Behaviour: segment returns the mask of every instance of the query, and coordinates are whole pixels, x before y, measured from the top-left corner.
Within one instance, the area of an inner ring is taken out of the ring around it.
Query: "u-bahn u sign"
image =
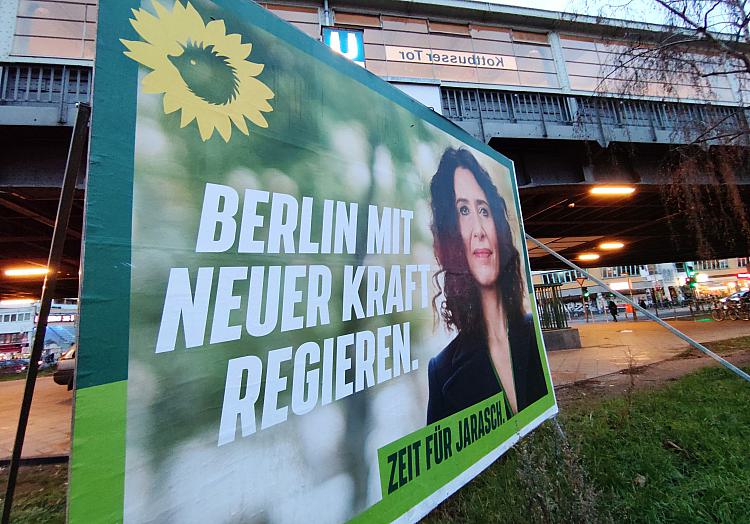
[[[72,523],[112,522],[381,521],[417,519],[483,469],[521,437],[557,411],[536,311],[511,162],[383,81],[251,2],[166,0],[162,2],[101,2],[87,206],[69,517]]]

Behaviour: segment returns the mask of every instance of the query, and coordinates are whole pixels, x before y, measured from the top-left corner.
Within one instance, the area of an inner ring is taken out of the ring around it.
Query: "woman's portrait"
[[[488,173],[468,150],[448,148],[444,153],[430,185],[433,236],[435,255],[440,267],[436,277],[438,292],[434,302],[437,312],[448,328],[458,334],[438,355],[429,360],[429,392],[427,423],[435,422],[498,393],[504,392],[508,416],[515,414],[547,393],[532,317],[525,309],[524,300],[525,288],[520,254],[514,244],[505,201],[498,192]]]

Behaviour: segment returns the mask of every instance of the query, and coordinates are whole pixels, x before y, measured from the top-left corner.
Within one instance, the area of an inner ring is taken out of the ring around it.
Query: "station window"
[[[19,0],[12,54],[18,56],[87,59],[93,59],[94,55],[98,0],[73,0],[59,1],[37,0]]]
[[[513,30],[512,33],[512,39],[514,42],[518,42],[540,44],[548,44],[548,35],[545,33],[538,33],[521,31],[517,31]]]
[[[366,15],[350,13],[346,13],[335,11],[335,19],[336,25],[341,25],[361,27],[366,27],[381,28],[381,21],[379,16]]]
[[[729,265],[727,259],[716,259],[712,260],[695,261],[695,268],[700,271],[711,270],[724,269],[728,269]]]
[[[542,280],[544,284],[561,284],[575,282],[577,277],[585,277],[581,272],[574,270],[570,270],[566,271],[551,272],[542,274]]]
[[[642,270],[648,271],[647,266],[641,265],[628,265],[624,266],[602,267],[602,278],[618,278],[624,276],[640,276]]]
[[[468,36],[470,33],[468,24],[459,24],[428,21],[428,25],[430,33],[440,33],[457,35]]]

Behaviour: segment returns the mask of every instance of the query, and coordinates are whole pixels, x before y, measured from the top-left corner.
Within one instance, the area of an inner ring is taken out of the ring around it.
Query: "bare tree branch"
[[[712,32],[691,18],[687,13],[687,2],[683,3],[683,10],[676,9],[666,0],[654,0],[654,1],[698,33],[705,37],[706,40],[715,46],[742,61],[745,66],[747,72],[750,72],[750,58],[747,54],[737,51],[727,44],[722,38],[718,37]]]
[[[701,77],[717,76],[734,74],[745,73],[748,71],[744,69],[737,69],[735,70],[726,70],[703,73],[700,74]]]

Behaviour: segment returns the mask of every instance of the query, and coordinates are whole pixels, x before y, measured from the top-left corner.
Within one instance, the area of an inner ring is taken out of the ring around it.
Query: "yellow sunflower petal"
[[[253,77],[246,77],[241,79],[240,85],[238,89],[244,97],[248,97],[253,101],[258,101],[258,99],[263,99],[268,100],[273,99],[275,95],[271,89],[262,82]]]
[[[225,39],[226,35],[226,31],[225,24],[223,20],[213,20],[206,25],[206,33],[208,38],[212,41],[217,42]]]
[[[165,114],[170,114],[178,110],[181,106],[180,101],[173,91],[168,91],[165,92],[163,99],[163,107]]]
[[[183,22],[186,31],[196,36],[201,36],[201,40],[205,43],[205,39],[203,37],[206,31],[206,27],[201,16],[193,6],[188,1],[184,9],[185,15]]]
[[[214,127],[213,119],[210,113],[207,112],[197,116],[196,120],[197,120],[198,125],[201,138],[203,141],[207,141],[211,137],[213,133]]]
[[[140,41],[129,41],[121,39],[121,42],[127,47],[129,51],[125,52],[125,55],[151,69],[156,69],[162,66],[166,58],[162,50],[148,43]]]
[[[231,135],[232,124],[229,118],[226,114],[222,113],[220,114],[216,114],[216,128],[221,136],[226,141],[224,142],[229,142]]]
[[[239,77],[247,76],[252,77],[258,76],[262,72],[264,68],[264,64],[259,64],[251,62],[244,60],[239,61],[237,60],[230,60],[231,65],[235,68]]]
[[[157,0],[152,0],[152,5],[157,13],[158,19],[163,20],[169,20],[170,16],[178,5],[181,7],[181,3],[177,2],[176,1],[172,12],[168,11],[166,7]],[[141,10],[142,12],[146,13],[146,11]]]
[[[161,20],[145,10],[142,9],[135,12],[135,19],[131,19],[131,24],[144,41],[148,42],[160,48],[167,48],[174,45],[175,41],[174,36],[174,31],[169,28],[169,24],[164,24]],[[165,8],[159,6],[162,10]]]
[[[164,114],[170,114],[180,110],[180,126],[185,127],[195,121],[202,140],[210,140],[215,129],[226,142],[230,140],[233,126],[245,135],[249,135],[248,121],[260,127],[266,128],[268,124],[262,112],[270,112],[274,110],[267,101],[274,98],[274,92],[257,77],[264,71],[264,65],[246,60],[252,49],[252,43],[242,43],[242,34],[226,34],[225,21],[215,20],[205,24],[200,14],[191,3],[185,0],[176,0],[169,9],[158,0],[152,0],[154,14],[143,9],[134,10],[130,22],[143,41],[122,40],[126,56],[152,70],[140,80],[143,93],[164,94],[162,102]],[[183,54],[187,42],[212,47],[215,53],[225,57],[233,69],[237,86],[237,95],[228,104],[212,104],[194,94],[187,85],[180,71],[169,59]]]
[[[226,36],[226,43],[237,51],[233,52],[233,57],[238,60],[243,60],[249,56],[251,52],[252,48],[252,43],[242,44],[242,40],[241,35],[237,34],[231,34]]]
[[[245,135],[249,135],[249,131],[246,124],[244,115],[240,113],[230,113],[229,116],[236,127],[241,132]]]
[[[268,124],[264,117],[259,111],[253,109],[249,109],[245,111],[245,116],[252,122],[256,125],[263,128],[267,128]]]
[[[142,88],[145,93],[156,94],[165,92],[169,89],[167,76],[165,74],[163,69],[157,69],[145,75],[142,81]]]
[[[189,124],[196,118],[196,114],[193,112],[192,107],[188,106],[183,106],[181,114],[180,127],[183,128]]]

